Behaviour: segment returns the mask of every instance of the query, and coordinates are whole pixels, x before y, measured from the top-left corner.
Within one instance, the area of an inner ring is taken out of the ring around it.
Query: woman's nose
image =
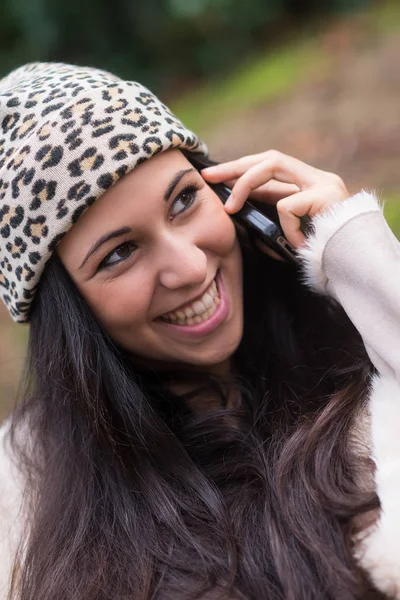
[[[158,250],[159,258],[159,278],[161,285],[172,290],[180,287],[197,285],[203,283],[207,276],[207,258],[205,253],[192,241],[187,240],[170,236],[162,245]]]

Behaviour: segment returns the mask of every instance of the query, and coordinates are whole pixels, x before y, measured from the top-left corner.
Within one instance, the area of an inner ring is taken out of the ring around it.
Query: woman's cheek
[[[99,320],[105,326],[122,327],[126,327],[144,320],[144,316],[147,308],[149,295],[144,280],[139,286],[133,281],[131,271],[129,268],[124,274],[111,280],[98,283],[96,288],[91,289],[86,299]]]
[[[207,246],[219,254],[223,255],[232,251],[237,237],[235,227],[231,217],[226,213],[220,200],[217,197],[217,201],[210,203],[207,211],[205,211],[204,218],[204,231],[208,241]]]

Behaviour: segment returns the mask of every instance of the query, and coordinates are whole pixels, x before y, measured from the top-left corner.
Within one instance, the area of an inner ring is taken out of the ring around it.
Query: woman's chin
[[[214,349],[210,349],[203,353],[198,353],[190,357],[188,356],[185,362],[197,367],[213,370],[217,369],[222,364],[227,364],[240,344],[240,338],[236,340],[233,340],[229,343],[223,345],[223,347],[219,347]]]

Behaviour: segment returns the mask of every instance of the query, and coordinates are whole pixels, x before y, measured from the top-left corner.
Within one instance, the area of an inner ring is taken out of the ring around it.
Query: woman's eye
[[[103,268],[109,267],[114,265],[125,260],[131,256],[133,252],[136,248],[136,245],[132,242],[125,242],[120,245],[112,252],[101,262],[99,266],[99,270]]]
[[[190,185],[185,188],[174,201],[172,205],[170,213],[171,217],[174,217],[188,208],[194,203],[196,196],[199,187],[195,185]]]

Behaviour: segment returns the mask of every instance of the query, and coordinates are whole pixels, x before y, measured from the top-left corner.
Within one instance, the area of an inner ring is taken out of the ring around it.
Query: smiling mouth
[[[190,304],[181,309],[167,313],[161,316],[160,319],[165,322],[177,325],[192,325],[201,323],[208,320],[214,313],[220,303],[220,299],[218,287],[215,278],[209,287],[202,296]]]

